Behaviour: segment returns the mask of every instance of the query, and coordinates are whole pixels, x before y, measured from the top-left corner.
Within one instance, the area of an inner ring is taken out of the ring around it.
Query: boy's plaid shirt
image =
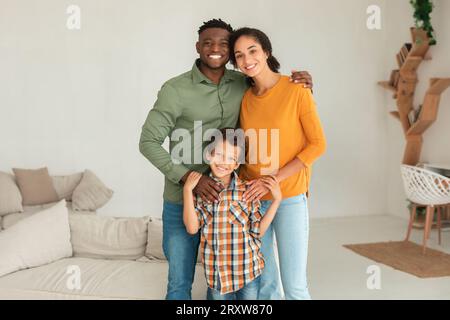
[[[261,241],[259,237],[259,227],[261,218],[259,201],[250,202],[242,201],[243,194],[246,189],[245,181],[241,180],[234,171],[229,187],[220,193],[220,201],[216,203],[207,203],[197,196],[195,205],[201,228],[200,254],[201,254],[208,286],[223,294],[238,291],[261,274],[264,267],[264,261],[261,251]],[[215,180],[219,182],[219,180],[210,175]]]

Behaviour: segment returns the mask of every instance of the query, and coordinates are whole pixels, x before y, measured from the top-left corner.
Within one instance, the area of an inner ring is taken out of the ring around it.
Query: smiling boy
[[[201,237],[200,244],[202,260],[208,285],[208,292],[207,296],[209,300],[254,300],[258,298],[260,276],[264,268],[264,261],[261,251],[261,239],[272,221],[281,201],[281,191],[278,183],[271,177],[266,177],[264,181],[274,198],[270,206],[263,216],[260,211],[260,201],[243,201],[243,196],[245,189],[245,181],[241,180],[235,171],[239,166],[238,160],[241,153],[245,153],[244,146],[240,146],[232,128],[222,129],[212,145],[211,150],[207,155],[211,170],[210,177],[223,186],[223,190],[219,194],[220,200],[214,203],[204,202],[201,197],[193,198],[193,191],[201,177],[201,173],[195,172],[190,173],[184,185],[183,192],[184,203],[183,218],[188,233],[196,235],[200,228]]]

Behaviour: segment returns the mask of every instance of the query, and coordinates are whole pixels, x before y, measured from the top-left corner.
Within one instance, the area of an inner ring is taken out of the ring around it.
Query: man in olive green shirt
[[[153,108],[149,113],[143,126],[139,146],[141,153],[165,175],[163,214],[163,249],[169,263],[169,273],[166,299],[191,299],[191,292],[199,241],[199,235],[192,236],[187,233],[183,222],[182,183],[192,171],[205,173],[208,167],[203,161],[203,150],[208,142],[194,143],[196,135],[204,134],[208,129],[218,129],[237,126],[242,98],[248,87],[245,77],[239,72],[225,69],[229,58],[228,38],[232,30],[231,26],[219,19],[213,19],[203,24],[199,30],[199,41],[195,44],[199,56],[191,70],[167,81],[162,87]],[[193,192],[207,201],[215,201],[223,187],[206,175],[203,175]],[[307,72],[295,72],[292,77],[293,81],[312,87],[311,78]],[[175,156],[173,152],[177,145],[190,140],[189,158],[186,162],[186,155]],[[167,137],[170,137],[169,153],[161,146]],[[178,140],[172,137],[176,133]]]
[[[240,72],[225,69],[223,76],[217,85],[204,75],[199,69],[199,59],[194,64],[192,70],[169,80],[162,87],[158,94],[158,98],[153,108],[149,113],[142,129],[140,148],[141,152],[165,175],[164,200],[181,204],[183,201],[181,180],[188,171],[206,172],[208,166],[203,163],[194,164],[194,154],[202,154],[205,144],[191,143],[191,160],[187,163],[177,164],[173,162],[171,156],[174,146],[184,141],[185,137],[177,141],[170,140],[169,148],[171,155],[160,145],[175,129],[186,129],[186,136],[189,132],[189,139],[193,140],[194,132],[194,121],[202,121],[202,127],[195,129],[199,134],[204,133],[209,129],[215,129],[227,127],[236,127],[239,117],[241,100],[248,87],[244,78]],[[195,148],[201,147],[201,151]]]

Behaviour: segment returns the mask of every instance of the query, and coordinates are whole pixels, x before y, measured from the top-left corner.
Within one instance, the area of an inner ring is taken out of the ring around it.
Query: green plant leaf
[[[430,0],[410,0],[410,4],[411,4],[414,10],[413,16],[415,20],[415,24],[416,28],[420,28],[426,31],[429,38],[429,44],[434,46],[437,42],[434,36],[434,30],[431,23],[431,16],[430,16],[432,12],[434,7],[434,3]],[[419,45],[421,42],[416,41]]]

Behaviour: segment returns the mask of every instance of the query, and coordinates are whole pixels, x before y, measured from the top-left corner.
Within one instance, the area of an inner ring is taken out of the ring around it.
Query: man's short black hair
[[[219,28],[224,29],[230,32],[231,34],[233,31],[233,29],[231,25],[225,22],[219,18],[220,19],[212,19],[203,23],[203,25],[199,27],[198,32],[199,36],[204,30],[211,28]]]

